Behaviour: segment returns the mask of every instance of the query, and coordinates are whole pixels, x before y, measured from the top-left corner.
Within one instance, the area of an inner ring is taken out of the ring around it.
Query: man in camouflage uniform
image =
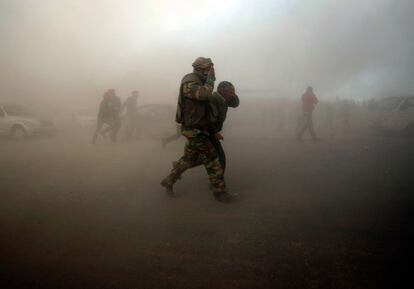
[[[200,57],[193,62],[193,73],[188,74],[182,79],[177,109],[176,121],[181,124],[182,133],[187,139],[183,156],[174,166],[170,173],[160,184],[166,188],[168,195],[174,195],[173,186],[183,173],[189,168],[193,167],[195,162],[200,159],[207,171],[214,195],[218,201],[229,201],[235,196],[227,192],[224,177],[224,172],[219,160],[217,151],[211,141],[211,137],[210,132],[215,119],[211,119],[210,104],[214,87],[215,77],[214,68],[211,59]]]

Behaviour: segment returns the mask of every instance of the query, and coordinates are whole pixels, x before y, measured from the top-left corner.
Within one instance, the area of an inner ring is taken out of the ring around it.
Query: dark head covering
[[[221,82],[220,82],[217,88],[217,90],[219,93],[224,90],[232,88],[234,89],[234,85],[231,82],[227,81],[223,81]],[[226,98],[226,102],[228,106],[233,107],[237,107],[239,104],[239,98],[234,92],[234,95],[229,98]]]

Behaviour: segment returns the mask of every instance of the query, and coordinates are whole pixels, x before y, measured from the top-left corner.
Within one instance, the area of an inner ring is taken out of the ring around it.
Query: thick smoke
[[[0,35],[2,42],[0,57],[0,83],[2,99],[56,103],[96,103],[96,98],[107,88],[114,87],[123,95],[134,89],[140,89],[146,102],[175,102],[177,83],[182,75],[191,69],[190,64],[195,57],[202,55],[211,57],[215,63],[219,80],[229,79],[244,90],[272,90],[286,97],[297,97],[307,85],[312,84],[323,98],[346,97],[364,99],[385,94],[413,92],[414,88],[411,78],[414,72],[414,36],[412,30],[414,23],[411,13],[414,9],[414,2],[409,0],[293,1],[160,1],[98,1],[6,0],[0,2]]]

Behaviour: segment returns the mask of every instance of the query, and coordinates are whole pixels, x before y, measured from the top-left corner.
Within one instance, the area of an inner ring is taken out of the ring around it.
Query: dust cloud
[[[315,1],[185,1],[82,1],[78,0],[12,1],[3,0],[0,4],[1,74],[1,96],[13,99],[65,104],[76,102],[82,105],[92,102],[108,88],[115,87],[125,98],[132,89],[140,89],[147,102],[174,102],[178,90],[177,83],[183,75],[191,69],[190,63],[199,55],[211,57],[216,64],[218,80],[231,80],[241,89],[272,90],[290,97],[299,97],[307,85],[313,85],[325,98],[367,98],[386,93],[407,93],[412,91],[413,57],[414,44],[412,11],[414,4],[411,0]]]
[[[414,81],[414,0],[255,0],[166,1],[100,0],[0,0],[0,288],[100,288],[132,289],[137,288],[302,288],[402,288],[410,267],[404,262],[413,240],[413,189]],[[210,57],[214,63],[218,83],[224,79],[232,82],[240,99],[240,107],[229,109],[222,133],[227,162],[225,178],[229,191],[239,194],[234,203],[219,203],[213,196],[206,171],[202,166],[187,171],[174,187],[176,198],[169,198],[160,184],[183,154],[185,139],[177,131],[175,112],[181,78],[192,70],[191,64],[199,56]],[[123,104],[135,89],[139,92],[136,118],[132,121],[122,112],[117,142],[112,141],[113,128],[92,142],[100,103],[111,87]],[[301,98],[308,86],[312,86],[318,101],[312,114],[305,113]],[[44,133],[31,135],[35,128]],[[310,135],[312,124],[317,135]],[[298,137],[305,127],[303,138]]]

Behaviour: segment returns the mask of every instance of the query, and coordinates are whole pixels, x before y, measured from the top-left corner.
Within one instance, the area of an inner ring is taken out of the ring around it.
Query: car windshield
[[[33,116],[33,113],[26,108],[26,107],[18,105],[5,105],[3,107],[7,114],[11,116]]]

